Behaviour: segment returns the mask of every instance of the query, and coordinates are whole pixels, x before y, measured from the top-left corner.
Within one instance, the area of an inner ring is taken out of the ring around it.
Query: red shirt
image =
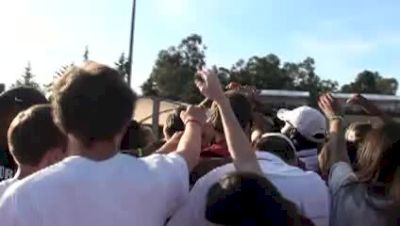
[[[229,158],[230,156],[227,145],[225,141],[220,141],[222,142],[215,143],[210,146],[202,150],[200,157],[214,157]]]

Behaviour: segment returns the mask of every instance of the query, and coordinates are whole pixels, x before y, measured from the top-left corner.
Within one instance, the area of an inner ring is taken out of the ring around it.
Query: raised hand
[[[208,70],[199,70],[197,74],[198,78],[195,82],[200,92],[206,97],[212,100],[217,102],[223,99],[224,97],[224,93],[222,89],[221,84],[217,75]]]
[[[190,121],[194,121],[198,123],[202,128],[205,123],[207,118],[206,115],[206,111],[204,108],[192,106],[189,106],[186,111],[182,111],[180,115],[181,118],[184,123],[185,124],[189,122]]]
[[[337,99],[333,97],[330,93],[328,93],[321,96],[320,95],[318,106],[319,104],[319,106],[326,116],[327,118],[331,118],[333,117],[342,115],[342,107],[339,103]]]
[[[371,104],[370,101],[360,94],[356,94],[354,95],[349,99],[348,99],[346,103],[352,105],[357,105],[362,107],[366,107],[370,105]]]

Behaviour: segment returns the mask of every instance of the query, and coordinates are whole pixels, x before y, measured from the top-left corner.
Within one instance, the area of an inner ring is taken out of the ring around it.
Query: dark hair
[[[251,127],[252,121],[252,109],[251,104],[247,97],[242,94],[238,92],[232,91],[227,91],[225,94],[229,100],[235,115],[239,123],[243,129],[246,129],[247,125]],[[211,107],[211,117],[210,119],[214,129],[220,133],[223,133],[223,129],[222,120],[217,106],[214,102]]]
[[[11,124],[8,133],[8,141],[10,150],[15,160],[20,164],[33,166],[37,166],[39,164],[46,153],[53,148],[61,148],[65,151],[67,142],[65,136],[54,123],[52,116],[52,110],[50,105],[36,105],[18,114]]]
[[[164,125],[164,132],[166,136],[171,137],[177,132],[184,131],[185,127],[185,126],[183,122],[180,117],[181,112],[185,110],[185,107],[179,107],[172,113],[168,115],[166,121]]]
[[[48,103],[47,99],[41,92],[34,88],[30,87],[26,87],[22,86],[8,90],[0,95],[0,144],[1,148],[7,148],[7,130],[11,122],[18,113],[29,108],[30,107],[37,104],[44,104]]]
[[[297,151],[300,151],[306,149],[318,148],[319,146],[319,144],[311,141],[304,137],[296,128],[292,127],[283,135],[285,135],[292,141],[295,146]]]
[[[71,133],[81,141],[84,145],[89,146],[96,141],[110,140],[123,131],[131,119],[136,99],[136,95],[124,81],[118,71],[104,65],[89,61],[80,67],[74,66],[70,68],[56,84],[54,88],[52,103],[54,107],[55,117],[56,122],[65,133]]]
[[[366,135],[365,140],[358,152],[358,170],[357,175],[359,180],[371,186],[382,185],[385,187],[385,195],[387,195],[393,199],[400,205],[400,127],[399,123],[391,122],[372,130]]]
[[[274,185],[264,177],[251,173],[243,173],[233,173],[226,176],[217,183],[212,186],[209,191],[207,196],[206,213],[206,219],[211,222],[217,224],[237,226],[254,226],[309,225],[313,225],[310,221],[305,220],[298,213],[295,205],[281,196],[281,195]]]
[[[18,112],[25,110],[30,107],[37,104],[44,104],[48,103],[48,102],[45,96],[38,90],[34,88],[30,87],[26,87],[22,86],[23,87],[19,87],[11,89],[5,92],[0,95],[0,107],[1,111],[8,110],[10,110],[10,108],[13,108]]]
[[[272,136],[262,137],[255,142],[254,147],[256,150],[263,151],[267,151],[272,153],[276,155],[286,162],[291,163],[296,160],[296,151],[291,145],[288,141],[283,138],[276,135],[270,135]]]

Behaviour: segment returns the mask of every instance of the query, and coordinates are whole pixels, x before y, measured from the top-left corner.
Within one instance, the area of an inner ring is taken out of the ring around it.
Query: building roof
[[[310,96],[309,92],[304,91],[300,91],[284,90],[261,90],[260,95],[263,96],[280,96],[297,97],[308,97]]]

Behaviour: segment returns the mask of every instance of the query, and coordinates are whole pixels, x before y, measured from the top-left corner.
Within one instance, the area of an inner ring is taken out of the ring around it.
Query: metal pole
[[[127,80],[129,87],[131,84],[132,66],[133,51],[134,39],[135,20],[136,8],[136,0],[133,0],[132,11],[131,24],[129,49],[128,62],[128,75]]]

